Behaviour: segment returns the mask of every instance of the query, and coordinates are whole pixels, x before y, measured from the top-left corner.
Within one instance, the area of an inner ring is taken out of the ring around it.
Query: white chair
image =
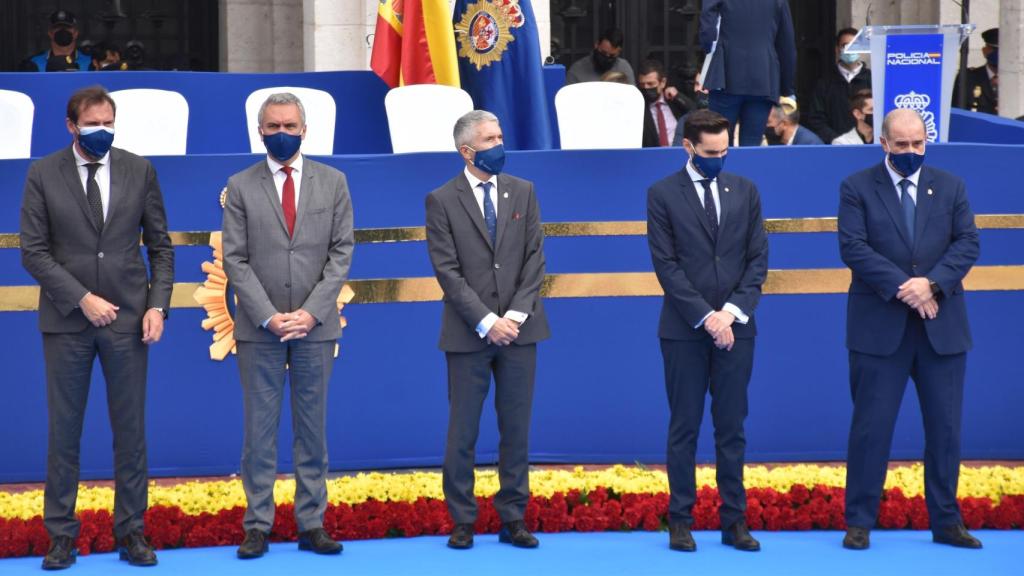
[[[114,146],[143,156],[164,155],[186,155],[189,112],[189,104],[180,92],[157,89],[127,89],[111,92],[110,96],[116,102],[116,113]]]
[[[454,150],[453,129],[456,122],[462,115],[473,110],[473,102],[471,96],[461,89],[445,85],[433,84],[422,84],[398,87],[389,91],[385,97],[385,101],[393,152],[398,153],[444,151]]]
[[[263,88],[254,92],[246,99],[245,107],[251,152],[265,154],[266,150],[258,130],[258,113],[266,98],[272,94],[286,92],[293,94],[301,101],[306,115],[307,132],[301,148],[304,153],[318,155],[332,155],[335,135],[336,113],[336,104],[334,98],[327,92],[322,90],[302,87],[282,87]]]
[[[641,148],[643,137],[643,115],[646,111],[643,96],[635,86],[612,82],[585,82],[565,86],[558,91],[555,97],[555,103],[562,149],[614,149]]]
[[[32,130],[34,115],[34,104],[29,96],[20,92],[0,89],[0,125],[8,132],[9,138],[0,139],[0,159],[30,158],[31,154]]]

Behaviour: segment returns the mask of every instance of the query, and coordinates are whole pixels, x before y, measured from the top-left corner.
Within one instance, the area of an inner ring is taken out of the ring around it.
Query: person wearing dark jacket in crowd
[[[830,69],[828,74],[819,80],[814,90],[812,98],[804,116],[804,125],[818,135],[823,142],[830,143],[838,137],[855,128],[856,122],[850,110],[849,104],[852,96],[863,90],[871,90],[871,72],[861,60],[859,54],[844,53],[845,49],[857,34],[857,29],[847,28],[837,33],[836,51],[837,65]]]

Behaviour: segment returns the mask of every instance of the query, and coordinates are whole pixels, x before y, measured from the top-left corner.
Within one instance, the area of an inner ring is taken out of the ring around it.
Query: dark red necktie
[[[293,180],[291,175],[293,168],[289,166],[284,166],[280,169],[287,175],[282,190],[282,207],[285,221],[290,237],[294,234],[296,215],[295,189]]]
[[[666,105],[662,102],[657,102],[655,107],[657,116],[657,127],[659,135],[659,146],[664,147],[668,146],[669,142],[666,123],[663,112],[663,106]]]

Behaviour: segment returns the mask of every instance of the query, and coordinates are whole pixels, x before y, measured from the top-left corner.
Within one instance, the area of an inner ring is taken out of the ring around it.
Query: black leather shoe
[[[681,522],[675,522],[669,524],[670,542],[670,549],[678,551],[692,552],[696,550],[696,544],[691,534],[689,526]]]
[[[513,546],[521,548],[538,548],[539,542],[527,529],[524,521],[518,520],[503,524],[499,534],[499,542],[506,543],[511,543]]]
[[[47,570],[59,570],[68,568],[75,563],[77,554],[74,539],[67,536],[56,536],[51,539],[51,543],[47,553],[42,562],[42,569]]]
[[[721,540],[723,544],[731,546],[738,550],[747,551],[760,551],[760,543],[751,535],[747,526],[744,520],[739,520],[723,531]]]
[[[236,555],[239,559],[253,559],[262,557],[269,549],[267,541],[267,534],[257,529],[250,529],[246,531],[244,540],[237,550]]]
[[[298,549],[312,551],[317,554],[326,555],[331,555],[340,554],[343,549],[343,545],[332,538],[324,528],[320,527],[305,531],[299,534],[298,543]]]
[[[933,530],[933,541],[937,543],[947,544],[956,547],[974,549],[979,549],[983,547],[981,542],[970,534],[962,523],[956,524]]]
[[[473,547],[474,533],[474,528],[473,524],[467,523],[461,523],[454,526],[447,544],[448,547],[454,549],[468,549]]]
[[[157,564],[157,558],[152,547],[146,540],[141,530],[137,530],[130,533],[126,536],[118,540],[119,559],[128,561],[131,566],[153,566]]]
[[[864,550],[870,547],[869,533],[869,529],[855,526],[848,527],[842,544],[844,548],[855,550]]]

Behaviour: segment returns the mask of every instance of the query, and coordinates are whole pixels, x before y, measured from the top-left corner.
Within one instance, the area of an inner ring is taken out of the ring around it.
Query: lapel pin
[[[929,195],[933,195],[933,191],[930,187],[927,191],[928,196]]]
[[[506,192],[504,193],[503,194],[503,198],[506,198],[506,200],[509,196],[510,195]]]
[[[725,192],[729,192],[730,191],[728,187],[725,187],[724,190]]]

